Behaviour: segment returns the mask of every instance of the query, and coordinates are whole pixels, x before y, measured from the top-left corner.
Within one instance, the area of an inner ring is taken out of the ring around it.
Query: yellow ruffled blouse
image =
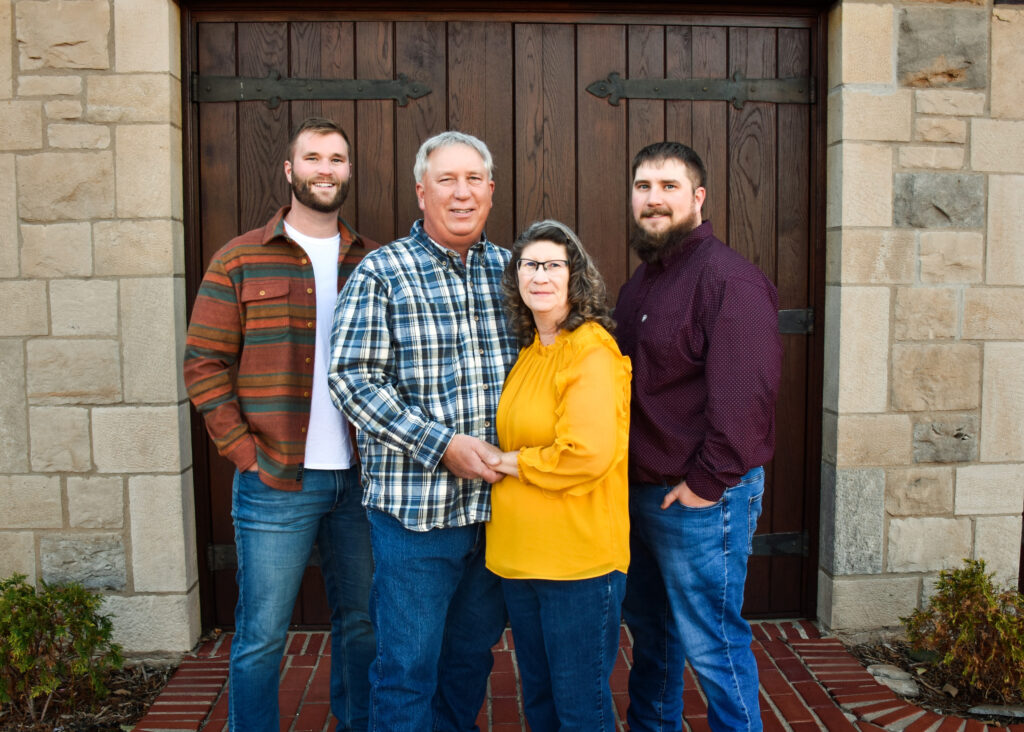
[[[492,488],[492,519],[487,525],[486,566],[500,577],[563,580],[593,578],[616,570],[626,572],[629,561],[629,536],[627,464],[631,365],[608,332],[597,323],[588,322],[571,332],[560,332],[552,345],[544,346],[538,338],[521,352],[504,385],[497,413],[497,431],[503,451],[518,450],[518,477],[507,476]]]

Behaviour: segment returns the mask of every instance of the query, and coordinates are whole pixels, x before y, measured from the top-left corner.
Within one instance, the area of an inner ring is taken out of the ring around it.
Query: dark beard
[[[328,213],[336,212],[340,209],[347,197],[349,189],[349,181],[341,182],[333,198],[326,202],[318,198],[311,189],[311,178],[300,179],[293,175],[291,186],[292,191],[297,201],[309,208],[319,212]]]
[[[631,232],[630,241],[630,246],[636,253],[641,260],[648,264],[659,262],[667,256],[678,249],[701,222],[687,219],[676,226],[658,234],[651,234],[634,222]]]

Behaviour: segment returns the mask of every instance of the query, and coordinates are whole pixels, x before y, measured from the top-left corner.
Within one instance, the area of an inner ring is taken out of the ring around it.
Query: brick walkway
[[[836,639],[822,637],[809,621],[756,623],[754,649],[760,674],[762,716],[766,732],[816,730],[888,730],[892,732],[984,732],[989,727],[979,722],[937,715],[905,702],[875,681]],[[184,660],[145,718],[135,728],[135,732],[161,732],[175,730],[226,732],[227,703],[226,680],[231,635],[206,643]],[[328,722],[329,646],[325,632],[296,632],[291,635],[284,665],[280,694],[283,732],[333,732],[334,724]],[[495,651],[495,665],[490,680],[489,695],[477,721],[483,732],[524,732],[527,728],[523,719],[511,633],[507,632]],[[631,643],[623,629],[620,656],[611,680],[620,730],[625,732],[626,684],[631,658]],[[706,704],[688,668],[683,727],[694,732],[709,730]],[[1024,732],[1024,724],[1011,727],[1012,732]]]

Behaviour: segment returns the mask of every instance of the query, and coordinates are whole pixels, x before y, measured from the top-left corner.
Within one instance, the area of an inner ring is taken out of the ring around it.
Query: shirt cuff
[[[412,456],[417,461],[429,471],[436,471],[451,441],[455,435],[456,431],[438,422],[431,422],[416,447]]]
[[[715,501],[719,501],[727,487],[726,484],[719,480],[712,474],[701,467],[695,464],[691,468],[686,477],[687,486],[698,496],[706,500]]]

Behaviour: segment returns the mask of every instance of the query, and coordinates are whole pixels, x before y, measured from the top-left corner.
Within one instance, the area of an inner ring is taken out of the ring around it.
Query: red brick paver
[[[802,620],[755,623],[753,648],[761,680],[761,711],[765,732],[787,732],[881,730],[915,732],[986,732],[992,728],[979,722],[941,716],[903,701],[873,679],[835,638],[823,638],[812,622]],[[231,634],[205,643],[182,662],[169,684],[133,732],[158,732],[176,730],[227,732],[227,671]],[[290,635],[281,675],[281,732],[335,732],[329,713],[329,644],[326,632],[295,632]],[[512,635],[508,630],[494,650],[495,664],[489,681],[488,696],[477,720],[482,732],[526,732]],[[629,699],[626,690],[632,655],[631,638],[623,628],[619,657],[611,680],[618,732],[629,732],[624,720]],[[687,667],[684,697],[684,729],[694,732],[709,730],[706,702],[691,670]],[[1024,732],[1022,725],[1010,729]]]

